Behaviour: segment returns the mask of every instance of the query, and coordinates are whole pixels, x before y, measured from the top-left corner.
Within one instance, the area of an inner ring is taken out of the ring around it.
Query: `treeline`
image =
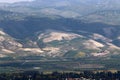
[[[18,73],[4,73],[0,74],[0,80],[120,80],[120,71],[114,72],[114,73],[106,71],[102,72],[85,71],[78,73],[74,73],[72,72],[68,73],[62,72],[64,73],[54,72],[50,74],[46,74],[41,72],[40,74],[38,71],[24,71],[26,72]]]

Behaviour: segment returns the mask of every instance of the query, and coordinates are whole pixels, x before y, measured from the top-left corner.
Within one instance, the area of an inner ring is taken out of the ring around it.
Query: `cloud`
[[[0,0],[0,3],[11,3],[23,1],[34,1],[32,0]]]

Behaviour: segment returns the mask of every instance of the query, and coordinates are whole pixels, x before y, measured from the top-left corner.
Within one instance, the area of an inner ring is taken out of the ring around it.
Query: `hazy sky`
[[[0,0],[0,2],[2,2],[5,3],[3,2],[11,3],[23,1],[34,1],[32,0]]]

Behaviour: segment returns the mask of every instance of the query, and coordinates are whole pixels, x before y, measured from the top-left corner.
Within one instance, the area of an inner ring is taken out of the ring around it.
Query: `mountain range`
[[[61,1],[55,0],[34,0],[36,1],[28,2],[20,2],[8,4],[9,3],[0,3],[0,57],[13,57],[34,56],[55,57],[71,57],[75,58],[92,57],[109,57],[115,55],[119,55],[120,49],[120,22],[119,24],[120,19],[119,14],[120,16],[120,7],[119,0],[65,0],[59,0]]]

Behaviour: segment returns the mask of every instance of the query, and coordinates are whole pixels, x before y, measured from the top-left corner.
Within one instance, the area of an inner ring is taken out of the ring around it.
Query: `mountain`
[[[96,33],[92,34],[90,34],[86,36],[84,32],[79,33],[79,34],[67,31],[49,30],[45,31],[41,31],[37,32],[34,37],[28,39],[20,40],[22,39],[17,40],[11,37],[7,37],[10,36],[3,32],[1,32],[1,51],[4,51],[1,53],[1,57],[11,56],[12,57],[21,57],[33,55],[39,56],[57,57],[75,57],[73,58],[85,57],[89,56],[89,57],[93,56],[98,57],[102,56],[102,57],[110,55],[113,55],[119,52],[120,50],[120,48],[117,46],[113,44],[112,45],[112,40]]]
[[[59,0],[61,1],[54,0],[48,1],[50,0],[34,0],[36,1],[28,2],[20,2],[11,4],[1,3],[0,8],[0,27],[2,31],[5,35],[1,35],[1,39],[2,41],[0,42],[1,46],[1,51],[5,51],[0,54],[0,55],[16,57],[17,56],[31,56],[29,55],[35,56],[56,57],[88,57],[104,57],[114,55],[118,55],[118,54],[120,50],[120,34],[119,29],[120,31],[119,23],[120,19],[119,18],[120,13],[119,8],[120,10],[119,1],[117,0],[83,0],[74,0],[76,1],[70,0]],[[6,54],[7,52],[11,53],[15,53],[13,54]]]
[[[1,30],[0,31],[0,57],[3,57],[7,55],[15,53],[15,52],[17,49],[22,47],[22,44],[19,43],[13,38]]]
[[[13,12],[19,13],[19,15],[23,14],[28,16],[33,16],[56,18],[60,17],[69,18],[79,19],[85,22],[99,22],[107,24],[118,25],[120,25],[119,22],[120,21],[118,16],[119,16],[119,12],[120,8],[119,0],[83,0],[85,1],[81,0],[74,0],[76,1],[70,0],[59,0],[61,1],[53,0],[35,0],[31,2],[21,2],[10,4],[1,3],[0,9]]]
[[[112,44],[110,39],[104,37],[104,36],[97,34],[93,34],[89,35],[89,37],[87,36],[73,33],[67,32],[54,31],[52,30],[53,31],[48,31],[44,33],[41,33],[38,37],[38,42],[37,42],[41,47],[41,44],[45,46],[43,47],[42,45],[42,50],[48,50],[49,53],[46,52],[48,56],[49,55],[55,56],[58,55],[56,56],[72,57],[78,57],[95,56],[100,56],[113,55],[114,53],[118,53],[114,50],[120,50],[120,48],[113,44]],[[105,53],[104,51],[105,49]],[[113,51],[115,52],[112,52]]]
[[[85,22],[91,22],[89,23],[94,22],[98,22],[107,24],[116,25],[120,25],[119,23],[120,19],[119,17],[120,13],[120,10],[105,10],[101,11],[97,11],[93,13],[88,14],[83,16],[81,19],[85,20]]]
[[[4,31],[4,32],[8,34],[17,40],[18,43],[22,45],[22,46],[17,49],[13,50],[16,54],[12,54],[12,57],[17,55],[18,56],[26,56],[33,55],[42,56],[57,57],[55,56],[64,57],[74,57],[79,55],[84,57],[89,56],[96,56],[96,54],[103,55],[103,56],[115,54],[115,53],[119,52],[119,46],[115,44],[115,42],[114,40],[118,39],[119,35],[119,27],[114,25],[109,25],[102,23],[85,23],[80,20],[76,19],[60,17],[58,18],[41,17],[31,16],[24,16],[24,13],[23,15],[15,12],[7,12],[1,11],[1,13],[5,12],[3,13],[5,14],[1,14],[3,18],[0,22],[1,25],[0,26]],[[99,54],[102,51],[104,51],[107,50],[107,53]],[[17,16],[13,16],[13,18],[9,17],[12,14],[17,15]],[[5,19],[6,14],[8,17],[6,18]],[[105,31],[108,30],[110,31]],[[20,20],[19,18],[20,16]]]
[[[120,9],[119,2],[119,0],[83,0],[85,1],[81,0],[59,0],[61,1],[55,0],[50,0],[52,1],[46,0],[35,0],[31,2],[22,2],[10,4],[5,4],[1,5],[1,8],[4,9],[10,10],[18,12],[22,12],[26,11],[25,12],[29,11],[29,13],[31,9],[35,9],[31,12],[39,12],[41,8],[42,9],[45,9],[50,8],[55,9],[62,12],[67,11],[75,12],[80,14],[82,15],[97,11],[102,10],[116,10],[114,9],[118,10]],[[21,10],[18,10],[19,9]]]

